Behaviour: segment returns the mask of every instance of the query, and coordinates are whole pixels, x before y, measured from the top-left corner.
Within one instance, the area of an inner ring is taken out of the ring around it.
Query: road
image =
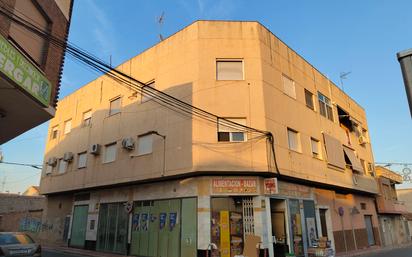
[[[362,257],[411,257],[412,255],[412,246],[409,246],[409,247],[397,249],[389,250],[384,250],[378,253],[362,255]],[[42,257],[85,257],[84,255],[76,254],[64,253],[60,252],[43,250],[43,252]]]

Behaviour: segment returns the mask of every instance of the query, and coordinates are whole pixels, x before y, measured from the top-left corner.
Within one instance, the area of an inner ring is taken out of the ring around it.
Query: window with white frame
[[[155,88],[155,82],[152,82],[147,85],[143,87],[142,94],[141,102],[143,103],[148,101],[152,99],[153,97],[152,93],[153,94],[154,91],[150,89],[152,88]]]
[[[54,126],[56,127],[53,127],[51,131],[50,138],[52,140],[57,138],[58,136],[58,126]]]
[[[58,169],[58,173],[61,174],[66,172],[67,170],[68,162],[63,159],[59,159]]]
[[[70,133],[72,126],[72,120],[70,119],[66,121],[65,120],[64,127],[64,134],[66,134]]]
[[[103,163],[107,163],[115,161],[116,158],[117,146],[116,142],[113,143],[105,145]]]
[[[49,165],[48,164],[46,161],[45,165],[46,169],[45,170],[45,175],[48,175],[52,173],[53,171],[53,166]]]
[[[313,110],[315,109],[314,106],[313,95],[309,90],[305,89],[305,98],[306,106],[309,108]]]
[[[83,113],[83,124],[84,126],[88,126],[91,125],[92,111],[93,110],[89,110]]]
[[[219,59],[217,60],[216,61],[216,80],[244,80],[243,64],[243,60],[239,59]]]
[[[296,95],[295,82],[291,79],[285,75],[283,73],[282,76],[282,80],[284,91],[284,93],[293,98],[296,99]]]
[[[297,131],[290,128],[287,129],[288,137],[288,146],[290,150],[296,151],[300,151],[300,145],[299,134]]]
[[[318,92],[318,96],[319,108],[320,114],[325,117],[332,121],[333,121],[333,114],[332,105],[330,99],[324,95],[322,93]]]
[[[144,135],[138,136],[137,153],[137,155],[140,155],[149,154],[153,152],[153,134],[148,134]]]
[[[225,118],[224,120],[220,119],[218,123],[218,141],[221,142],[243,142],[247,140],[246,135],[246,134],[243,130],[242,126],[237,125],[232,123],[233,122],[241,125],[246,126],[246,119],[244,118]]]
[[[78,156],[78,169],[85,168],[87,163],[87,152],[81,152],[83,153],[79,153]]]
[[[314,138],[311,138],[311,142],[312,156],[316,158],[321,158],[320,149],[320,141]]]
[[[115,98],[111,100],[110,101],[109,112],[109,116],[112,115],[119,113],[120,113],[121,109],[121,97],[116,97],[118,98]]]

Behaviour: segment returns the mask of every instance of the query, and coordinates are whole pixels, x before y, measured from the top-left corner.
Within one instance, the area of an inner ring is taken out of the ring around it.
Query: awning
[[[325,143],[327,158],[327,160],[329,164],[342,169],[345,169],[346,165],[344,157],[343,148],[341,142],[337,139],[327,134],[323,133],[323,135]]]
[[[356,156],[354,150],[351,149],[345,146],[344,145],[343,149],[351,164],[354,171],[357,171],[363,173],[364,171],[364,170],[360,161]]]

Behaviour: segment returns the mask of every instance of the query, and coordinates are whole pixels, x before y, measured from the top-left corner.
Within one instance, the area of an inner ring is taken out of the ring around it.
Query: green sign
[[[51,89],[51,84],[45,76],[32,64],[13,46],[2,36],[0,34],[0,71],[19,86],[42,103],[46,107],[50,105]]]

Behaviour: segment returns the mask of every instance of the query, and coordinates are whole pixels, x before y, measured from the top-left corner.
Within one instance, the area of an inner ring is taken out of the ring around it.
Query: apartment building
[[[50,122],[40,189],[47,197],[46,223],[53,224],[53,229],[44,233],[44,237],[62,241],[66,229],[69,246],[141,256],[205,256],[207,250],[212,249],[212,256],[228,257],[245,252],[256,252],[256,244],[271,256],[283,256],[289,252],[301,257],[318,253],[320,247],[342,253],[381,245],[374,195],[378,192],[366,117],[364,109],[259,22],[197,21],[116,68],[147,84],[141,92],[118,83],[105,75],[98,78],[58,102],[56,115]],[[194,114],[200,109],[182,112],[158,99],[162,92],[216,116],[206,120]],[[147,94],[154,88],[161,93]],[[266,132],[273,134],[272,141]]]
[[[67,40],[72,6],[72,0],[3,0],[0,5],[1,12],[0,17],[0,122],[0,145],[54,117],[64,58],[64,49],[54,46],[48,39],[41,37],[8,16],[21,19],[62,40]]]

